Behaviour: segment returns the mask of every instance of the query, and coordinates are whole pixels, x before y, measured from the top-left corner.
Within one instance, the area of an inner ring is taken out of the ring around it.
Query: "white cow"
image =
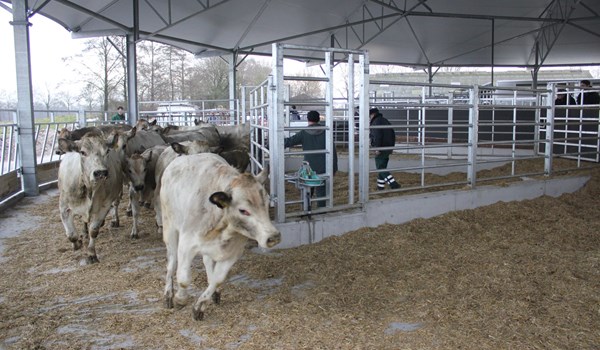
[[[249,239],[255,239],[261,247],[271,248],[280,242],[281,234],[269,219],[268,196],[263,185],[268,175],[265,169],[256,177],[248,173],[241,174],[218,155],[205,153],[177,158],[168,166],[163,175],[161,193],[163,222],[164,226],[163,239],[167,248],[167,265],[166,282],[164,294],[166,308],[180,307],[188,303],[188,289],[192,281],[190,271],[194,257],[198,254],[202,254],[208,282],[208,286],[195,303],[193,307],[193,317],[197,320],[202,319],[208,302],[211,298],[217,303],[221,300],[218,288],[226,279],[229,271],[236,261],[240,258]],[[175,268],[178,288],[173,294]]]
[[[84,223],[83,234],[88,234],[89,238],[87,263],[98,263],[95,247],[95,240],[112,204],[116,213],[123,184],[123,176],[119,152],[114,149],[116,138],[111,138],[109,142],[102,136],[95,134],[87,134],[82,139],[72,143],[73,152],[68,152],[63,156],[58,171],[59,207],[61,217],[68,239],[72,242],[74,250],[80,249],[83,243],[83,236],[76,233],[73,216],[79,215]],[[58,142],[66,143],[66,140],[62,139]]]
[[[155,171],[155,178],[156,188],[154,192],[154,202],[155,218],[157,226],[157,231],[160,235],[163,226],[162,222],[160,189],[162,184],[162,177],[165,170],[170,163],[177,157],[183,155],[187,155],[211,152],[211,148],[205,141],[194,140],[196,141],[188,141],[181,143],[172,143],[170,148],[165,149],[159,157],[156,164]]]

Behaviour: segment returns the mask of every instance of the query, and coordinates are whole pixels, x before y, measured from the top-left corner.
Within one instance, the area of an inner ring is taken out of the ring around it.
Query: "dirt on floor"
[[[191,304],[180,310],[164,309],[162,300],[166,258],[164,243],[156,232],[152,211],[144,208],[139,240],[130,240],[131,219],[121,210],[121,228],[103,227],[96,245],[100,264],[82,265],[86,250],[72,251],[59,217],[57,192],[33,206],[29,197],[11,213],[2,213],[2,222],[12,215],[31,217],[36,227],[23,226],[20,234],[4,239],[0,286],[0,349],[508,349],[600,349],[600,170],[596,169],[587,185],[576,193],[511,203],[500,203],[473,210],[458,211],[426,220],[420,219],[401,225],[384,225],[374,228],[365,228],[313,244],[285,250],[248,250],[232,270],[221,297],[221,305],[209,305],[203,321],[192,320]],[[201,258],[194,261],[194,287],[196,297],[207,286]]]

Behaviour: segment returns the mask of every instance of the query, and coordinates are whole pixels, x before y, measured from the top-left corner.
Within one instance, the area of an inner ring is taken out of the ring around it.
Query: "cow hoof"
[[[119,222],[115,221],[111,221],[111,227],[115,228],[120,226]]]
[[[221,293],[217,291],[215,291],[212,296],[212,301],[216,304],[220,304],[221,298]]]
[[[81,249],[81,248],[83,244],[81,239],[77,239],[79,240],[76,240],[72,242],[74,252],[75,251]]]
[[[137,233],[133,234],[133,232],[130,236],[131,239],[138,239],[139,237]]]
[[[172,299],[173,308],[177,309],[175,310],[180,310],[185,307],[188,303],[189,302],[189,298],[181,299],[176,296]]]
[[[127,209],[126,214],[128,217],[132,217],[133,215],[132,210],[128,210]]]
[[[88,256],[86,262],[86,263],[90,265],[92,264],[99,263],[99,261],[96,255],[92,255],[94,256]]]
[[[173,298],[171,297],[165,297],[164,304],[165,308],[169,309],[173,309],[174,307]]]
[[[204,312],[200,309],[193,309],[193,316],[194,320],[199,321],[203,320],[204,314]]]

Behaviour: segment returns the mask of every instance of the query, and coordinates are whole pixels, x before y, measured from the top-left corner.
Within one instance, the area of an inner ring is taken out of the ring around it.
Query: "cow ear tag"
[[[209,198],[210,202],[214,204],[221,209],[223,209],[229,206],[231,202],[231,196],[223,192],[214,192]]]

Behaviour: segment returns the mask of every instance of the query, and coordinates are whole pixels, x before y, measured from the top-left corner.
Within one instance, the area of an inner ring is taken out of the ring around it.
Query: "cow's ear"
[[[172,129],[171,126],[167,126],[163,128],[162,129],[162,134],[168,134],[171,130]]]
[[[118,131],[114,130],[109,134],[108,138],[107,136],[107,141],[106,143],[109,148],[115,148],[117,147],[118,139]]]
[[[147,164],[152,158],[152,155],[153,151],[151,151],[146,153],[146,152],[142,154],[142,157]]]
[[[127,132],[127,140],[131,139],[132,138],[136,135],[137,131],[137,127],[135,125],[132,129]]]
[[[266,165],[265,165],[261,172],[256,176],[256,180],[260,183],[264,185],[266,181],[268,178],[269,172],[269,168],[268,164]]]
[[[187,147],[179,143],[175,142],[174,142],[170,144],[172,148],[176,153],[180,155],[183,154],[187,154]]]
[[[231,196],[224,192],[214,192],[209,198],[210,202],[214,204],[218,207],[222,209],[227,208],[230,204],[232,199]]]
[[[153,126],[157,124],[157,119],[152,120],[150,123],[149,121],[149,125]]]
[[[195,118],[194,121],[194,123],[196,126],[200,124],[200,123],[199,119]]]
[[[58,142],[59,144],[59,149],[63,152],[72,152],[70,151],[78,152],[79,150],[78,144],[63,138],[60,138]]]

